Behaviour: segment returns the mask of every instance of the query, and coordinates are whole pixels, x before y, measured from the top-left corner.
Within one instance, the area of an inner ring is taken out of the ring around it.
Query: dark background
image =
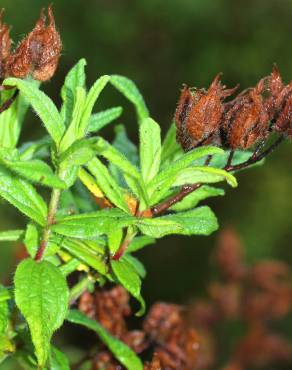
[[[92,83],[99,75],[115,73],[130,77],[135,81],[143,94],[153,116],[165,132],[171,121],[182,82],[199,87],[207,86],[218,72],[224,72],[223,79],[228,86],[234,86],[238,81],[243,89],[254,84],[262,77],[270,73],[273,63],[277,63],[286,83],[291,79],[292,61],[291,45],[292,33],[292,0],[139,0],[55,0],[54,7],[56,22],[61,33],[64,47],[61,63],[55,78],[43,87],[58,103],[60,86],[68,69],[83,56],[87,59],[88,83]],[[253,169],[238,175],[239,189],[226,188],[227,195],[208,202],[217,214],[221,226],[234,224],[246,246],[246,253],[250,261],[273,256],[285,259],[288,263],[292,262],[291,242],[292,232],[292,145],[288,141],[269,158],[263,167]],[[167,300],[175,302],[185,302],[194,296],[201,294],[211,273],[209,259],[216,240],[216,233],[210,237],[167,237],[139,254],[149,272],[144,285],[144,295],[148,303],[158,300]],[[40,8],[50,2],[33,0],[2,0],[0,5],[6,8],[5,21],[13,25],[12,35],[16,43],[33,27],[39,15]],[[121,104],[127,108],[122,118],[133,140],[137,142],[137,127],[132,107],[109,87],[95,109]],[[0,245],[0,267],[2,276],[9,276],[13,262],[10,245]],[[22,220],[16,217],[13,209],[1,207],[0,228],[22,226]],[[31,114],[24,129],[23,141],[26,137],[36,137],[40,132],[40,122]],[[107,138],[112,138],[112,127],[104,132]]]

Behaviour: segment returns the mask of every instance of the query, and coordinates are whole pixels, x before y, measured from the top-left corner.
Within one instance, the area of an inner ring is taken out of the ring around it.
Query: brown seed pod
[[[0,12],[0,78],[4,78],[4,70],[3,70],[5,62],[10,53],[11,46],[10,31],[9,27],[2,21],[4,10],[3,8]]]
[[[60,36],[55,27],[55,23],[53,13],[51,7],[48,7],[48,13],[49,23],[46,27],[46,17],[43,10],[34,28],[24,39],[15,50],[8,58],[5,65],[6,76],[11,76],[19,78],[24,78],[31,74],[32,74],[33,78],[40,81],[47,81],[53,76],[56,70],[60,56],[62,47]]]
[[[219,128],[224,110],[223,99],[232,94],[237,88],[226,90],[224,85],[221,84],[220,79],[220,74],[218,74],[213,81],[207,92],[203,89],[198,89],[192,92],[189,88],[185,87],[182,91],[179,101],[175,116],[175,120],[177,128],[177,139],[185,151],[201,145],[214,144],[219,144]]]
[[[274,128],[277,131],[285,134],[289,137],[291,138],[292,136],[292,91],[287,98],[282,111],[280,113],[276,121]]]
[[[227,145],[233,149],[241,149],[246,150],[258,142],[267,138],[269,130],[269,116],[265,108],[262,94],[264,90],[264,79],[262,79],[255,88],[248,90],[246,94],[244,94],[234,101],[234,105],[229,104],[229,108],[225,114],[223,126],[227,140]]]

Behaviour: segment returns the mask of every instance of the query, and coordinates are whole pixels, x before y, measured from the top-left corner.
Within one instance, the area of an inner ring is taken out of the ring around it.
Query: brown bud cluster
[[[247,89],[239,94],[231,102],[225,99],[235,92],[238,88],[228,89],[220,83],[220,75],[217,75],[207,91],[203,89],[191,89],[186,86],[182,90],[175,115],[175,120],[177,128],[177,140],[185,151],[189,150],[202,145],[219,145],[234,149],[246,150],[254,145],[267,139],[272,130],[288,136],[292,136],[292,81],[287,85],[283,84],[279,71],[275,66],[271,75],[261,79],[255,87]]]
[[[54,75],[60,58],[62,47],[60,36],[56,29],[52,8],[48,7],[48,26],[44,10],[41,11],[41,15],[34,28],[20,43],[13,51],[11,47],[12,42],[9,35],[9,27],[2,22],[3,9],[1,13],[0,24],[0,75],[1,79],[8,77],[25,78],[31,75],[35,79],[41,81],[47,81]]]

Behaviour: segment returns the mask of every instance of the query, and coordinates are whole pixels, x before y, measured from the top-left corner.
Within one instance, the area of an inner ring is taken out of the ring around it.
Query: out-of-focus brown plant
[[[127,328],[126,319],[130,314],[129,299],[128,293],[122,287],[118,286],[108,290],[98,290],[94,294],[84,293],[79,302],[79,309],[93,319],[97,320],[113,335],[121,340],[142,356],[146,352],[154,355],[150,362],[145,361],[145,370],[173,369],[178,369],[191,370],[195,368],[199,346],[199,341],[198,336],[195,330],[187,326],[184,316],[183,308],[174,304],[159,303],[155,304],[150,310],[144,321],[142,330],[130,330]],[[92,370],[106,368],[106,369],[115,370],[121,369],[121,367],[106,349],[102,349],[92,360]]]
[[[120,285],[108,290],[100,289],[91,294],[87,292],[82,295],[79,301],[79,309],[91,318],[96,320],[107,329],[110,333],[124,342],[143,358],[152,358],[145,361],[144,370],[198,370],[219,369],[223,361],[227,364],[221,370],[247,370],[251,368],[264,369],[268,366],[281,363],[292,363],[292,344],[285,337],[271,329],[271,325],[291,313],[292,305],[292,274],[289,267],[283,262],[272,260],[259,262],[251,266],[245,262],[243,246],[234,230],[230,227],[221,232],[213,257],[221,276],[220,280],[209,283],[207,299],[197,299],[186,307],[164,303],[156,303],[150,309],[140,330],[129,330],[126,320],[130,315],[129,295]],[[227,359],[221,357],[221,341],[217,330],[220,326],[237,321],[244,329],[244,334],[239,334]],[[123,369],[106,348],[99,342],[99,352],[91,358],[93,370],[103,369],[116,370]]]
[[[271,365],[283,362],[292,363],[292,343],[279,334],[273,332],[270,328],[270,323],[283,318],[291,313],[292,303],[292,275],[290,269],[285,263],[277,261],[261,261],[250,267],[245,263],[241,244],[234,230],[227,229],[221,233],[215,253],[215,260],[222,277],[220,281],[209,283],[209,300],[199,300],[190,305],[188,313],[190,322],[198,331],[201,341],[201,350],[198,354],[198,370],[219,368],[218,361],[220,357],[220,343],[215,334],[217,325],[230,322],[240,322],[245,328],[245,335],[239,338],[224,370],[247,370],[254,367],[261,369]]]

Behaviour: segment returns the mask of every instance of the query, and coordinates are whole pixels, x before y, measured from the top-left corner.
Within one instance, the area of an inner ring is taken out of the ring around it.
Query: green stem
[[[82,294],[88,290],[88,289],[94,282],[93,278],[89,275],[88,275],[82,279],[74,286],[72,288],[70,292],[69,299],[69,305],[71,306]]]

